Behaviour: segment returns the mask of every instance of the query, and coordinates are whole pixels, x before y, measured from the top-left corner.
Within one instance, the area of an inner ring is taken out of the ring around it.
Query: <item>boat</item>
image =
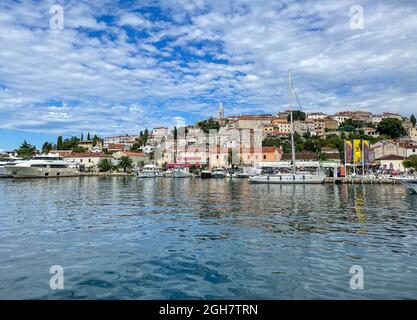
[[[176,167],[173,169],[172,176],[175,178],[187,178],[191,176],[191,174],[188,167]]]
[[[290,122],[291,132],[290,130],[291,141],[292,159],[290,169],[291,172],[274,172],[262,170],[261,172],[256,175],[249,177],[249,182],[256,184],[321,184],[326,180],[326,175],[321,169],[320,164],[317,168],[316,172],[297,171],[297,168],[295,156],[294,131],[294,127],[292,106],[292,102],[294,87],[291,78],[291,69],[288,72],[288,82],[289,98]]]
[[[226,170],[222,168],[216,168],[212,170],[211,175],[214,178],[225,178],[227,174]]]
[[[144,166],[142,170],[136,172],[137,179],[138,178],[152,178],[163,177],[163,173],[162,173],[160,168],[157,166],[153,164],[148,164]]]
[[[48,178],[69,177],[78,176],[79,174],[78,170],[75,165],[69,162],[63,160],[63,158],[58,155],[52,154],[46,155],[34,156],[31,160],[23,161],[13,164],[9,164],[4,166],[8,174],[15,178]]]
[[[415,177],[404,177],[400,179],[395,179],[397,180],[405,187],[409,190],[414,193],[417,193],[417,178]]]
[[[23,159],[19,158],[9,157],[11,158],[2,159],[4,160],[0,161],[0,178],[12,178],[12,174],[7,171],[5,167],[6,165],[9,166],[15,166],[15,165],[24,161]]]
[[[202,170],[200,174],[200,177],[203,179],[208,179],[212,177],[212,171],[208,169],[204,170]]]

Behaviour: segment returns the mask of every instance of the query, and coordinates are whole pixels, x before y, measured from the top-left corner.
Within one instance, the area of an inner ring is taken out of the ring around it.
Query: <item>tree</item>
[[[417,155],[414,155],[410,156],[410,158],[404,161],[403,164],[405,168],[415,168],[413,169],[417,170]]]
[[[416,125],[416,119],[413,113],[410,118],[410,120],[414,128]]]
[[[401,121],[397,119],[391,118],[384,118],[378,125],[378,126],[377,130],[379,134],[385,134],[389,136],[394,139],[405,135],[406,133]]]
[[[122,156],[124,157],[121,157],[118,166],[119,168],[123,168],[124,173],[125,172],[133,167],[133,163],[132,159],[126,156]]]
[[[81,138],[80,138],[82,142],[84,140],[83,135],[83,133],[81,133]]]
[[[57,140],[57,150],[62,150],[63,144],[63,140],[62,136],[59,136]]]
[[[89,131],[87,134],[87,140],[90,140],[91,138]]]
[[[27,142],[25,139],[24,141],[20,147],[20,148],[16,150],[16,152],[18,155],[18,156],[23,158],[28,159],[35,155],[36,155],[37,152],[36,147],[28,143]]]
[[[54,145],[52,143],[46,142],[42,145],[42,152],[43,154],[47,154],[54,149]]]
[[[174,126],[173,135],[174,136],[174,140],[176,140],[178,135],[178,131],[176,126]]]
[[[296,110],[292,112],[293,114],[293,121],[305,121],[306,117],[306,115],[303,111],[299,110]],[[287,120],[289,123],[290,121],[291,115],[289,114],[288,113]]]
[[[197,127],[204,131],[207,135],[209,133],[210,129],[214,129],[218,131],[220,127],[220,126],[219,122],[212,118],[210,118],[210,119],[198,122],[197,125]]]
[[[98,166],[100,172],[107,172],[111,170],[113,166],[112,165],[111,161],[108,159],[103,159],[99,161]]]

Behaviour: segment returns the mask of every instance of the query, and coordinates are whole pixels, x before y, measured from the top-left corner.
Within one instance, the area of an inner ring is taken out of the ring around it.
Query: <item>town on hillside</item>
[[[89,135],[64,139],[59,136],[56,143],[45,142],[41,150],[37,150],[34,146],[25,141],[20,148],[12,152],[16,156],[28,158],[38,153],[55,153],[77,164],[82,171],[91,172],[114,170],[121,165],[124,171],[140,167],[151,162],[164,168],[181,164],[196,167],[222,168],[237,167],[252,167],[264,162],[291,161],[291,147],[290,136],[291,130],[290,111],[283,111],[276,114],[244,115],[225,116],[225,111],[222,103],[219,104],[217,116],[188,126],[180,125],[170,128],[163,126],[145,130],[136,135],[123,135],[103,138]],[[297,161],[322,161],[328,168],[332,168],[335,174],[346,162],[345,145],[346,141],[361,140],[369,142],[369,154],[366,161],[367,167],[388,171],[405,172],[417,157],[417,132],[415,116],[405,117],[399,114],[386,112],[377,115],[366,111],[344,111],[331,115],[321,112],[306,113],[299,110],[293,112],[293,122],[295,153]]]

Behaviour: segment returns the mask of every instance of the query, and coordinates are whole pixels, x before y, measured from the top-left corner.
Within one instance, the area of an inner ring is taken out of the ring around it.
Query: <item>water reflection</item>
[[[251,185],[242,180],[158,179],[138,179],[127,177],[86,177],[78,179],[0,181],[0,192],[3,202],[0,217],[0,298],[122,298],[127,299],[220,298],[354,298],[415,298],[415,284],[417,237],[417,197],[409,194],[400,186],[334,185]],[[53,263],[65,266],[68,288],[62,292],[51,292],[48,288],[49,268]],[[366,270],[369,287],[363,292],[352,292],[349,288],[349,268],[354,264],[362,264]],[[388,273],[397,275],[394,280]]]

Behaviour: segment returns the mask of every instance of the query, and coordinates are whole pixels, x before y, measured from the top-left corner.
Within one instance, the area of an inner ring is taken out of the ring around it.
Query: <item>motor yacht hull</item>
[[[23,178],[49,178],[70,177],[74,177],[79,175],[78,169],[74,168],[45,168],[27,167],[9,166],[11,167],[6,166],[6,169],[9,175],[16,179]]]
[[[163,174],[159,172],[140,172],[136,174],[137,178],[154,178],[163,177]]]
[[[265,175],[253,176],[249,178],[249,182],[255,184],[321,184],[325,182],[326,176],[325,174],[281,174],[277,175]]]

